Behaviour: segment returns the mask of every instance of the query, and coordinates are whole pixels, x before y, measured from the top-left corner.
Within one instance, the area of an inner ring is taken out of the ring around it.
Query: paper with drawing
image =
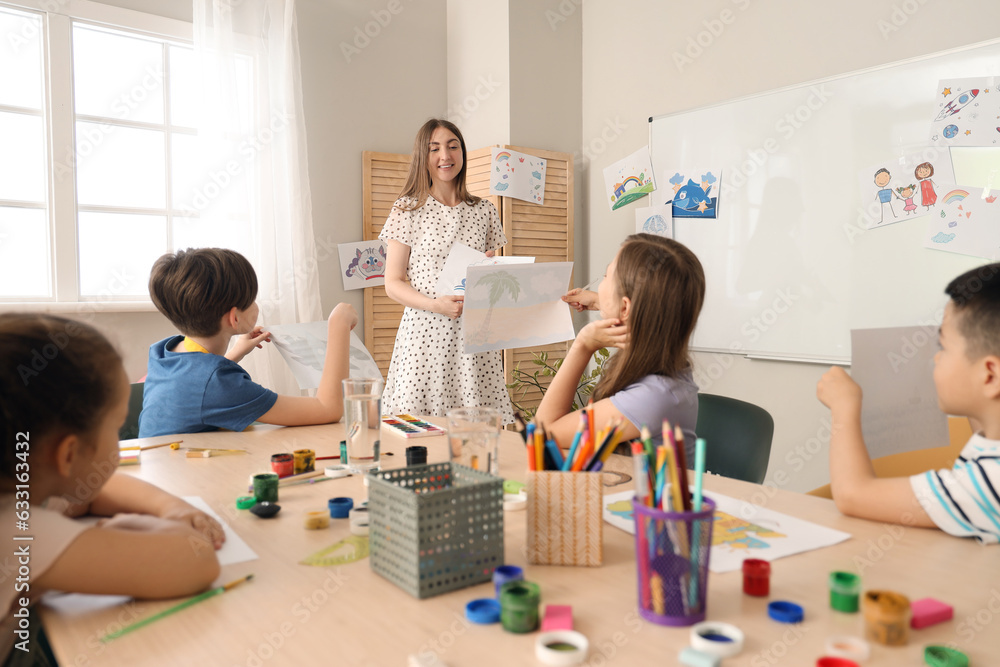
[[[929,214],[924,243],[924,247],[994,260],[1000,259],[1000,204],[997,200],[1000,192],[994,190],[985,196],[982,188],[954,186],[943,193]]]
[[[547,163],[545,159],[508,149],[493,147],[491,151],[490,194],[510,197],[540,205],[544,203],[545,184]]]
[[[479,266],[469,267],[463,314],[464,351],[468,354],[486,351],[535,346],[568,340],[575,337],[569,306],[560,299],[568,290],[573,262],[548,262],[550,263]]]
[[[535,258],[522,256],[501,256],[487,257],[486,254],[473,249],[461,243],[456,242],[450,251],[436,285],[437,295],[450,294],[464,294],[466,290],[466,279],[467,269],[471,266],[485,266],[505,264],[533,263]]]
[[[341,274],[344,290],[359,289],[384,284],[384,278],[386,254],[385,244],[379,240],[374,240],[351,243],[339,244],[338,249],[341,265]]]
[[[734,498],[716,493],[706,493],[716,504],[715,520],[712,535],[712,548],[709,563],[710,571],[718,573],[740,570],[744,559],[754,558],[768,561],[836,544],[850,538],[849,534],[780,513]],[[603,514],[605,521],[631,534],[635,533],[632,504],[633,490],[604,496]]]
[[[328,328],[327,321],[267,327],[271,334],[272,342],[285,360],[301,389],[313,389],[319,386],[325,358]],[[359,337],[352,331],[350,335],[350,377],[373,377],[382,378],[381,371]]]

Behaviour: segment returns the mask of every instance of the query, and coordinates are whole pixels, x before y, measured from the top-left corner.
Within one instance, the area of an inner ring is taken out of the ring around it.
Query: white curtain
[[[260,324],[264,326],[322,320],[308,172],[295,6],[295,0],[193,0],[195,57],[202,77],[202,106],[198,128],[198,153],[206,174],[197,218],[193,220],[219,245],[242,251],[256,267],[259,283]],[[298,387],[274,346],[265,344],[265,349],[252,351],[241,363],[258,382],[281,393],[298,393]]]

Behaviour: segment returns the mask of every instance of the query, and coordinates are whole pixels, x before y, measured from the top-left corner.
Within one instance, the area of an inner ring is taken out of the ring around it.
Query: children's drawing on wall
[[[533,263],[535,258],[530,256],[496,256],[490,257],[461,243],[456,242],[450,251],[435,287],[438,295],[449,294],[464,294],[466,290],[466,277],[468,268],[472,266],[488,266],[504,264],[510,264]]]
[[[512,150],[493,147],[491,151],[490,194],[510,197],[540,205],[544,203],[546,160],[542,158]]]
[[[644,146],[627,157],[605,168],[603,172],[611,210],[615,210],[644,196],[655,190],[655,186],[649,154],[648,146]]]
[[[636,233],[647,233],[672,238],[673,234],[672,206],[670,203],[635,209],[636,219]]]
[[[930,131],[931,140],[935,145],[960,146],[1000,146],[1000,94],[997,90],[1000,77],[976,77],[972,78],[939,80],[935,95],[936,99]]]
[[[463,314],[464,352],[469,354],[492,350],[537,346],[574,339],[575,335],[569,306],[560,298],[568,290],[573,262],[547,262],[536,264],[518,264],[469,267]]]
[[[670,184],[674,195],[666,202],[672,204],[672,218],[704,218],[717,219],[718,195],[722,169],[713,169],[691,168],[686,170],[666,170],[666,179]]]
[[[982,188],[964,187],[953,187],[943,193],[930,214],[923,247],[984,258],[995,262],[1000,256],[1000,204],[997,200],[1000,193],[992,193],[984,198]]]
[[[314,389],[319,386],[325,358],[328,330],[328,325],[325,321],[267,327],[272,336],[272,341],[287,364],[301,389]],[[350,338],[349,361],[349,377],[382,377],[380,369],[360,338],[352,330]]]
[[[386,252],[384,242],[376,240],[339,244],[338,249],[341,265],[341,274],[344,290],[358,289],[384,284],[384,279]]]
[[[864,222],[867,229],[882,227],[898,222],[915,219],[928,214],[937,202],[939,190],[955,182],[950,154],[946,148],[930,147],[920,153],[891,158],[858,171],[861,208],[859,220]]]

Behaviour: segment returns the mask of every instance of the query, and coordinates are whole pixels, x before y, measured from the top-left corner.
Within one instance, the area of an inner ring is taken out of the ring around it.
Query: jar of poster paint
[[[512,581],[503,585],[500,592],[501,614],[501,623],[505,630],[516,633],[527,633],[536,630],[539,624],[539,613],[540,589],[537,584],[526,581]]]
[[[311,449],[302,449],[293,451],[294,459],[294,474],[299,474],[314,471],[315,459],[315,451]]]
[[[859,577],[851,572],[835,571],[830,573],[829,579],[830,597],[830,605],[832,609],[847,613],[856,613],[859,609],[859,605],[861,581]]]
[[[286,477],[293,474],[294,466],[294,456],[290,453],[279,453],[271,456],[271,470],[280,477]]]
[[[769,594],[770,563],[764,560],[758,559],[747,559],[743,561],[742,569],[743,575],[743,592],[747,595],[761,597],[767,597]]]

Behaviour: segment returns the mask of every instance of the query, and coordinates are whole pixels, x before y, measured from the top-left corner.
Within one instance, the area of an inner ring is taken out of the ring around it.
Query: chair
[[[958,455],[972,435],[971,425],[966,417],[948,417],[948,425],[950,445],[899,453],[873,459],[872,464],[877,477],[907,477],[919,474],[929,470],[947,469],[952,467]],[[832,499],[831,486],[828,484],[808,492],[811,495]]]
[[[138,382],[130,384],[130,394],[128,404],[128,414],[124,423],[119,432],[119,440],[133,439],[138,437],[139,429],[139,415],[142,409],[143,403],[144,382]]]
[[[716,474],[759,484],[763,482],[768,464],[774,428],[774,423],[770,414],[759,406],[733,398],[709,394],[698,394],[699,405],[696,435],[706,441],[706,470]]]

